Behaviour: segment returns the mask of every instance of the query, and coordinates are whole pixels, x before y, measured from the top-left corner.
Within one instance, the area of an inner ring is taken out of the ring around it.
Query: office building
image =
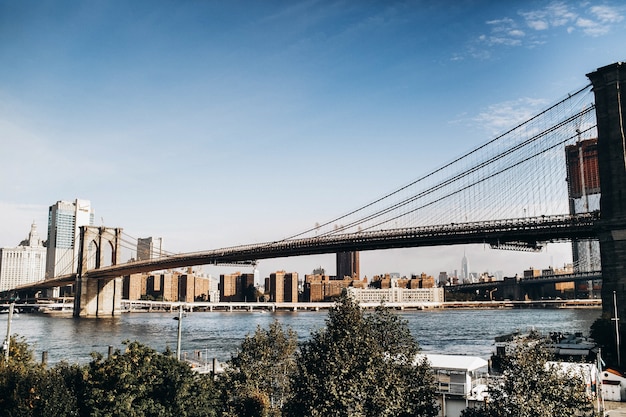
[[[465,253],[462,259],[461,271],[461,275],[460,277],[462,281],[467,281],[471,279],[471,277],[469,267],[469,261]]]
[[[21,285],[28,284],[43,280],[45,276],[46,256],[46,250],[39,236],[36,224],[33,222],[28,238],[20,243],[16,248],[0,248],[0,291],[13,289]]]
[[[163,249],[162,248],[163,242],[162,238],[146,237],[148,238],[138,238],[136,252],[137,250],[137,260],[141,261],[161,257]]]
[[[336,265],[337,271],[336,275],[337,279],[341,280],[347,277],[353,279],[360,279],[359,252],[355,251],[351,251],[349,252],[338,252],[336,255]]]
[[[47,256],[45,278],[48,279],[63,275],[70,274],[77,272],[80,235],[80,227],[93,225],[95,212],[91,206],[90,201],[77,199],[73,202],[59,201],[49,208],[48,225]]]

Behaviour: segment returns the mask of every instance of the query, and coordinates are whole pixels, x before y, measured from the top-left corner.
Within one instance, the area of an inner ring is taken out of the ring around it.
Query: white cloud
[[[609,28],[605,26],[600,25],[599,23],[592,20],[583,18],[579,18],[576,23],[576,26],[582,29],[584,33],[590,36],[598,36],[606,34],[608,32]]]
[[[473,118],[472,122],[481,126],[490,134],[498,134],[522,122],[531,118],[547,104],[546,100],[530,98],[529,97],[494,104],[479,113],[477,116]]]
[[[619,13],[617,9],[609,6],[594,6],[590,8],[591,14],[595,15],[598,20],[603,23],[617,23],[623,20],[623,16]]]
[[[526,25],[530,28],[537,31],[545,31],[552,27],[558,27],[566,25],[570,23],[576,19],[576,13],[569,10],[567,5],[558,2],[551,4],[545,8],[527,12],[520,12],[520,16],[524,19]]]
[[[470,46],[466,55],[479,59],[485,59],[492,56],[492,49],[499,46],[532,48],[547,43],[546,35],[548,31],[555,31],[559,28],[563,28],[568,35],[580,30],[583,35],[595,37],[605,35],[610,32],[615,24],[625,19],[619,8],[606,5],[589,6],[588,4],[576,5],[561,1],[555,1],[542,8],[526,11],[519,11],[516,18],[507,17],[492,19],[485,22],[488,33],[483,34],[475,39],[474,45]],[[523,29],[528,27],[528,31]]]

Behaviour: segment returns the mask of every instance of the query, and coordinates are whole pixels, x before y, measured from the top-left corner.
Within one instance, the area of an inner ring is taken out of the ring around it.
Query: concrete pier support
[[[106,317],[120,314],[121,310],[122,290],[122,278],[112,278],[96,280],[85,277],[80,277],[80,295],[77,291],[75,295],[74,315],[78,317]]]
[[[616,292],[621,324],[626,322],[626,129],[626,110],[624,106],[626,99],[624,92],[626,88],[626,63],[619,62],[599,69],[587,75],[592,84],[595,97],[598,137],[598,159],[601,193],[600,205],[601,219],[598,232],[600,247],[603,282],[602,291],[602,300],[603,312],[610,315],[614,308],[613,291]]]

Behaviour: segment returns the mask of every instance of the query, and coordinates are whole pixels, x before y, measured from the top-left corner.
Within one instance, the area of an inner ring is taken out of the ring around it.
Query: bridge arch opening
[[[115,264],[114,243],[108,240],[102,242],[100,250],[101,251],[99,259],[100,259],[100,265],[96,266],[99,268],[104,267],[111,266]]]
[[[98,254],[99,252],[97,240],[93,239],[88,243],[87,250],[87,256],[86,260],[87,264],[87,269],[91,269],[98,268]]]

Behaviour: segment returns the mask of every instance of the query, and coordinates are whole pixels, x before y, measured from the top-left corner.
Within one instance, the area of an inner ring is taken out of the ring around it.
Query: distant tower
[[[138,238],[137,243],[137,260],[141,261],[145,260],[149,260],[153,258],[153,252],[154,248],[153,247],[154,244],[152,236],[147,238]]]
[[[43,280],[45,275],[46,257],[46,249],[43,245],[37,231],[37,226],[33,221],[28,239],[21,242],[17,248],[0,248],[0,291],[13,289],[20,285],[27,284]]]
[[[464,280],[470,279],[470,276],[469,261],[464,251],[464,255],[462,259],[461,272],[461,279]]]
[[[49,208],[48,225],[47,256],[45,277],[48,279],[58,276],[77,272],[79,247],[76,243],[80,235],[80,226],[92,226],[94,223],[94,217],[95,213],[88,200],[83,200],[77,199],[73,202],[59,201]]]
[[[351,251],[349,252],[338,252],[336,255],[336,268],[337,270],[336,275],[337,279],[343,279],[347,276],[353,278],[360,279],[359,255],[359,251]]]

